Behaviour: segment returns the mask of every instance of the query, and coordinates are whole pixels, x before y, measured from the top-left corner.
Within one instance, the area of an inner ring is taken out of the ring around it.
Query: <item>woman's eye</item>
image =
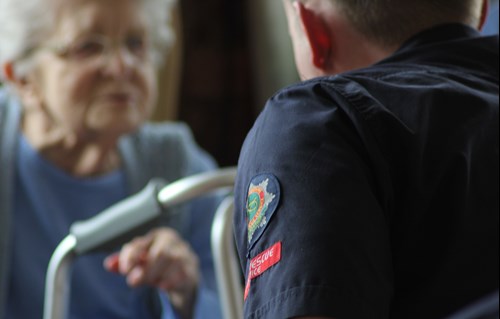
[[[91,57],[102,54],[105,49],[105,45],[101,41],[93,40],[85,40],[81,41],[73,46],[69,53],[76,59],[82,59]]]
[[[131,36],[126,39],[126,44],[127,50],[128,50],[132,53],[137,54],[139,55],[144,53],[145,51],[145,41],[142,37],[138,36]]]

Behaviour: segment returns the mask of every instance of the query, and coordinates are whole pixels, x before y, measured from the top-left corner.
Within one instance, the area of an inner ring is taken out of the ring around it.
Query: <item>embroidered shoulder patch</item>
[[[263,233],[278,205],[280,197],[280,192],[278,180],[273,175],[267,174],[259,175],[253,178],[249,186],[246,207],[248,234],[248,250],[250,250]]]

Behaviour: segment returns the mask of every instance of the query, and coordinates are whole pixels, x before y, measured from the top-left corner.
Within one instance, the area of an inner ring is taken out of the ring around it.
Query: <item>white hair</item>
[[[160,66],[164,61],[166,51],[173,43],[175,39],[175,34],[172,25],[172,13],[174,5],[176,5],[177,0],[142,0],[145,6],[145,11],[148,18],[149,26],[148,24],[150,34],[153,42],[153,58],[157,66]]]
[[[53,0],[0,0],[0,67],[9,62],[15,62],[15,71],[16,77],[25,74],[32,65],[31,59],[25,56],[29,51],[37,47],[44,42],[54,29],[56,18],[56,11],[53,6]],[[171,27],[171,11],[177,0],[139,0],[143,5],[147,17],[149,31],[153,44],[153,61],[158,66],[162,65],[166,49],[174,42],[175,35]],[[4,73],[0,72],[0,79]]]

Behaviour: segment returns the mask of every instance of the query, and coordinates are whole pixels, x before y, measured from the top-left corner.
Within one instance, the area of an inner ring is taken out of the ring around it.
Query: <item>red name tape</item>
[[[281,242],[278,242],[255,257],[250,261],[249,272],[245,289],[244,299],[246,300],[249,292],[251,280],[261,275],[270,268],[278,263],[281,259]]]

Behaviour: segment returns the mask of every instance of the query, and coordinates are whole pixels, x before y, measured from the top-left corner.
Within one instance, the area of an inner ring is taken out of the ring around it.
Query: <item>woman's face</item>
[[[138,0],[72,0],[59,2],[63,5],[60,11],[54,33],[36,53],[37,65],[29,77],[38,106],[43,109],[54,128],[66,130],[78,139],[112,137],[116,137],[134,130],[150,116],[156,99],[157,91],[156,76],[152,58],[146,16]]]

